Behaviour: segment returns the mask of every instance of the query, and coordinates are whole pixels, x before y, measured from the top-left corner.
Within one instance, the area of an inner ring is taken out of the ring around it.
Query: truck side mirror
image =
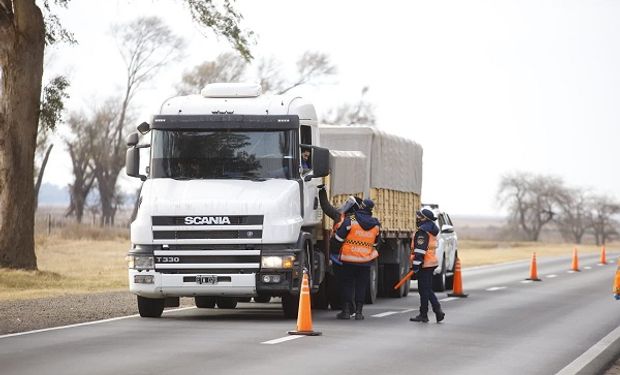
[[[313,178],[322,177],[329,175],[330,169],[330,154],[328,149],[316,146],[312,146],[312,173],[304,177],[304,181],[309,181]]]
[[[126,143],[128,147],[132,147],[137,145],[139,141],[139,137],[137,132],[130,133],[127,137]]]
[[[149,132],[150,130],[150,126],[147,122],[143,122],[137,126],[137,130],[143,135]]]
[[[146,180],[146,176],[139,174],[140,158],[140,148],[130,147],[126,153],[126,174],[131,177],[141,178],[142,182]]]

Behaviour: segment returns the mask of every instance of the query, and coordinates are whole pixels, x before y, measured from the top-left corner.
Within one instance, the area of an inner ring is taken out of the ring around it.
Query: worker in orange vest
[[[418,316],[410,318],[410,321],[419,322],[428,322],[428,304],[430,302],[438,323],[444,319],[445,314],[442,310],[439,302],[432,288],[432,280],[434,271],[438,264],[435,252],[437,245],[437,241],[436,237],[439,232],[437,225],[433,222],[437,219],[431,209],[424,208],[416,212],[416,221],[418,228],[413,238],[412,247],[414,254],[412,269],[418,281],[418,290],[420,297],[420,307]]]
[[[362,312],[370,277],[370,267],[374,259],[378,257],[377,245],[380,237],[380,222],[371,215],[374,207],[374,201],[365,198],[353,214],[344,218],[342,223],[334,235],[338,252],[336,257],[331,260],[340,267],[339,271],[343,305],[342,310],[337,316],[338,319],[350,319],[352,312],[355,311],[355,320],[361,320],[365,319]]]

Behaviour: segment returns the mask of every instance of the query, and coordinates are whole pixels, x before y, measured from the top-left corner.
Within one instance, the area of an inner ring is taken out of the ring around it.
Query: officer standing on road
[[[337,319],[350,319],[354,307],[355,310],[355,320],[364,320],[362,311],[370,276],[370,267],[373,260],[379,256],[376,248],[380,235],[380,222],[371,215],[375,203],[369,199],[364,199],[357,210],[351,215],[344,218],[343,222],[337,230],[334,236],[337,243],[334,250],[338,250],[338,256],[335,262],[343,264],[339,269],[343,306],[342,311],[337,315]]]
[[[412,246],[414,249],[414,257],[412,269],[418,280],[418,290],[420,297],[420,307],[418,316],[410,318],[410,321],[419,322],[428,322],[428,305],[430,300],[431,305],[436,317],[436,321],[440,322],[444,319],[445,315],[435,294],[432,289],[432,283],[433,273],[438,264],[435,252],[437,245],[437,241],[436,237],[440,231],[434,222],[436,219],[434,214],[429,208],[424,208],[416,212],[416,216],[418,229],[415,233]]]

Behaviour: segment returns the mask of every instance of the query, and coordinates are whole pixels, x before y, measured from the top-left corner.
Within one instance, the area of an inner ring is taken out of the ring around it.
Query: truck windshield
[[[290,179],[299,168],[295,168],[293,146],[294,134],[292,130],[260,131],[250,131],[228,130],[205,131],[153,130],[151,149],[151,178],[199,179],[243,179],[260,180],[273,178]]]

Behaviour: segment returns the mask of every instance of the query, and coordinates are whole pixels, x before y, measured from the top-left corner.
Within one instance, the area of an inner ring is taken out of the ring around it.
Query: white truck
[[[314,106],[299,96],[262,96],[260,86],[248,84],[210,84],[198,95],[178,96],[165,101],[150,123],[141,123],[137,130],[151,140],[141,145],[138,133],[131,133],[127,141],[126,174],[143,180],[136,217],[131,226],[131,247],[128,257],[130,291],[137,295],[139,314],[144,317],[160,317],[165,306],[179,306],[179,297],[194,297],[198,308],[234,308],[239,300],[265,301],[273,297],[281,297],[284,315],[291,318],[297,315],[300,281],[304,268],[309,272],[314,308],[337,307],[338,297],[328,258],[329,224],[320,209],[317,186],[324,183],[332,165],[332,177],[327,181],[333,203],[337,205],[350,194],[371,196],[376,202],[376,212],[383,224],[384,238],[380,251],[381,257],[373,266],[371,285],[367,299],[371,304],[379,293],[400,297],[408,293],[408,284],[396,292],[390,287],[409,270],[409,242],[414,229],[414,212],[419,206],[422,148],[414,142],[391,136],[383,137],[373,128],[356,128],[354,138],[363,144],[339,141],[343,128],[319,127]],[[311,149],[311,170],[300,168],[301,148]],[[140,169],[140,151],[150,147],[148,167]],[[331,152],[321,146],[323,141],[329,139],[343,150]],[[383,186],[383,182],[391,179],[397,174],[406,175]],[[380,172],[383,167],[392,172]],[[356,171],[354,165],[364,167]]]

